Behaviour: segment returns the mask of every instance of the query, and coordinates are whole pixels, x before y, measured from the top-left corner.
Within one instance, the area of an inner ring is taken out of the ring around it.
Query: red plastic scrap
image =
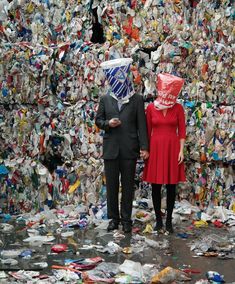
[[[223,223],[221,221],[217,220],[216,220],[213,222],[214,226],[219,228],[223,227]]]

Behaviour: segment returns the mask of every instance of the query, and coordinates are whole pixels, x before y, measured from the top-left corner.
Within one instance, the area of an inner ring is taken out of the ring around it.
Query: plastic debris
[[[143,270],[141,264],[138,262],[136,262],[129,260],[126,259],[119,267],[119,269],[120,271],[137,278],[141,281],[143,280]]]
[[[191,280],[191,279],[188,274],[185,273],[179,270],[175,269],[171,267],[167,267],[165,268],[152,278],[151,283],[154,284],[167,283],[172,282],[177,280],[182,281],[187,281]]]
[[[57,245],[53,245],[51,248],[51,251],[56,253],[60,253],[66,251],[68,248],[69,247],[65,244],[55,244]]]
[[[208,271],[206,274],[206,275],[208,279],[209,280],[213,281],[217,283],[223,283],[225,282],[224,279],[223,275],[221,275],[217,272],[213,271]]]
[[[121,247],[117,244],[111,241],[103,248],[97,248],[97,251],[104,253],[114,254],[120,251],[121,251]]]
[[[44,244],[48,243],[53,242],[51,241],[55,240],[55,237],[51,236],[32,236],[28,238],[27,238],[22,241],[27,242],[34,243],[32,242],[46,243]]]

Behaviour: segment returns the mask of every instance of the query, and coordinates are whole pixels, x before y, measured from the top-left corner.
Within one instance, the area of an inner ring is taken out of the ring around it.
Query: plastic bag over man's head
[[[133,60],[130,58],[117,58],[119,59],[115,59],[103,62],[100,66],[101,66],[111,87],[112,91],[112,93],[116,98],[118,100],[126,100],[131,97],[134,93],[134,91],[131,80],[130,75],[130,66]]]

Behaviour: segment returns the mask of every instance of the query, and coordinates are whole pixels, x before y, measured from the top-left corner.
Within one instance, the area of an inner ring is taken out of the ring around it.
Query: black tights
[[[157,222],[160,223],[162,222],[161,213],[161,189],[162,185],[160,184],[152,184],[152,199],[155,213]],[[166,185],[167,191],[167,212],[166,223],[171,223],[173,210],[174,208],[176,192],[176,185],[174,184],[168,184]]]

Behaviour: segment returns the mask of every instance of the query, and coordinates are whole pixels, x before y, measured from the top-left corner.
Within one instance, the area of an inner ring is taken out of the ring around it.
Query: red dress
[[[144,168],[143,176],[143,180],[149,183],[162,184],[175,184],[186,181],[184,169],[184,164],[182,163],[178,166],[178,157],[180,149],[180,139],[185,139],[186,135],[185,117],[183,107],[177,103],[171,108],[167,109],[167,113],[164,115],[162,110],[156,109],[153,103],[148,105],[146,112],[148,135],[150,143],[150,154]]]

